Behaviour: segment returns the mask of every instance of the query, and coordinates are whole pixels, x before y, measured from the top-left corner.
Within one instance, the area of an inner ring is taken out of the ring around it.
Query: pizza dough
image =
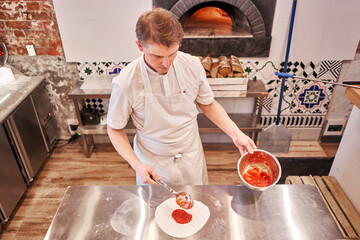
[[[203,228],[209,218],[210,214],[209,208],[201,202],[194,200],[194,206],[190,209],[185,211],[192,215],[192,219],[189,223],[185,224],[180,224],[176,223],[172,216],[173,211],[180,208],[176,203],[175,198],[170,198],[160,204],[157,208],[155,212],[155,220],[158,225],[164,232],[173,237],[182,238],[188,237],[194,234]]]
[[[138,226],[139,224],[143,224],[148,219],[143,219],[144,215],[142,209],[146,209],[146,213],[148,210],[148,206],[145,201],[140,198],[132,198],[127,200],[123,203],[121,205],[115,212],[111,219],[110,223],[113,229],[117,232],[126,236],[131,236],[136,234],[137,228],[133,226]]]

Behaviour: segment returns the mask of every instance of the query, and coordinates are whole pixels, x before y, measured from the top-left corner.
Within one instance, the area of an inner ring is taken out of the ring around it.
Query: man
[[[207,81],[204,70],[198,58],[178,51],[184,33],[180,24],[170,11],[159,8],[155,8],[139,17],[136,27],[137,45],[143,55],[126,66],[113,81],[107,121],[110,140],[118,152],[132,167],[136,172],[137,184],[157,184],[153,179],[161,179],[170,184],[192,184],[196,185],[208,183],[207,169],[197,123],[197,104],[207,117],[228,135],[229,135],[242,154],[247,151],[252,152],[256,147],[253,141],[243,133],[239,129],[216,100]],[[132,149],[127,137],[123,130],[128,121],[130,115],[137,130]]]

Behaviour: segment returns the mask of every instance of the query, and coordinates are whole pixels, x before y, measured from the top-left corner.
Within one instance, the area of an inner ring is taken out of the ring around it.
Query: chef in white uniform
[[[212,122],[229,135],[242,154],[247,151],[252,152],[256,147],[253,141],[241,131],[215,99],[206,78],[205,72],[198,58],[179,51],[179,47],[183,36],[183,31],[180,24],[171,12],[160,8],[156,8],[151,11],[145,13],[139,18],[136,26],[137,46],[143,54],[128,65],[113,80],[107,120],[109,137],[116,150],[132,167],[136,172],[137,184],[157,184],[152,178],[161,179],[169,184],[180,185],[190,184],[195,185],[208,184],[207,168],[197,123],[198,106]],[[137,130],[132,148],[123,129],[126,125],[130,116]]]

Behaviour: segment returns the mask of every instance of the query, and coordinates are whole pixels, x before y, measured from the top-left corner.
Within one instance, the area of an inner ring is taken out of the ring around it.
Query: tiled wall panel
[[[281,114],[282,121],[286,126],[297,127],[322,127],[332,95],[334,85],[321,83],[309,80],[301,80],[289,79],[285,82]],[[262,125],[267,126],[275,121],[278,110],[279,99],[281,84],[281,78],[275,75],[275,72],[283,71],[284,62],[277,64],[271,61],[242,61],[243,67],[248,74],[250,81],[263,81],[269,94],[268,98],[265,99],[262,112]],[[339,74],[342,62],[337,60],[315,62],[295,61],[289,61],[288,65],[287,72],[301,77],[325,79],[331,82],[336,82]],[[129,63],[125,62],[100,62],[86,63],[78,63],[78,69],[81,80],[85,80],[89,76],[117,74]],[[88,107],[96,107],[101,113],[106,114],[108,101],[101,99],[87,99]],[[229,103],[225,103],[225,108],[234,108],[233,104]],[[233,112],[244,112],[240,107],[237,109],[233,109]],[[241,99],[236,100],[241,102]]]

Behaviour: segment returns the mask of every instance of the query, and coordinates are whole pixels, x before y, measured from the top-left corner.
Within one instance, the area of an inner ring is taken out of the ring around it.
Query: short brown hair
[[[174,44],[180,44],[184,35],[182,27],[179,22],[171,12],[162,8],[154,8],[153,10],[143,13],[139,18],[136,25],[136,36],[140,43],[140,44],[145,45],[149,43],[161,44],[168,47],[172,46]]]

